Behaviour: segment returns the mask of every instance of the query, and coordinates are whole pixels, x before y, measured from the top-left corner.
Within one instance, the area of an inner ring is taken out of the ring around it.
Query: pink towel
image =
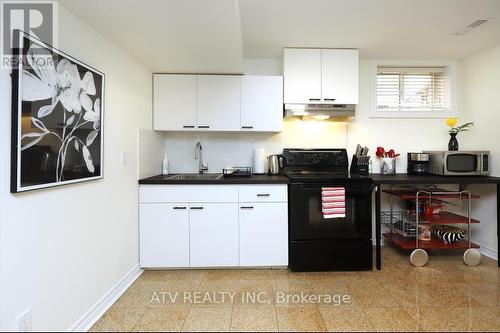
[[[337,218],[345,218],[345,214],[328,213],[323,213],[323,215],[324,219]]]
[[[323,186],[322,191],[344,191],[345,193],[345,188],[343,187],[324,187]]]
[[[325,197],[346,196],[345,195],[345,189],[340,189],[342,190],[322,190],[322,196]]]
[[[345,213],[345,208],[324,208],[323,207],[322,212],[329,213]]]
[[[346,215],[345,210],[345,187],[323,187],[322,190],[322,214],[325,219],[336,218],[345,218]]]
[[[322,197],[322,202],[325,203],[331,203],[338,202],[345,203],[345,196],[341,195],[343,196],[329,197]]]
[[[345,208],[345,202],[332,202],[330,203],[324,203],[322,204],[322,208],[327,208],[325,209],[334,208]]]

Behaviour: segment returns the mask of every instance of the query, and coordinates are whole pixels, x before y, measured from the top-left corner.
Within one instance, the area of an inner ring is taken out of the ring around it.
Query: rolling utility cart
[[[382,190],[390,196],[390,211],[381,211],[381,222],[389,231],[383,234],[385,241],[404,250],[413,250],[410,256],[410,261],[413,265],[418,267],[426,265],[429,259],[427,250],[438,249],[464,249],[463,261],[466,265],[475,266],[481,262],[481,254],[478,250],[479,246],[471,241],[471,224],[480,222],[471,218],[471,202],[480,196],[473,195],[468,191],[446,191],[434,187],[421,189],[417,188],[407,188]],[[462,206],[465,205],[467,213],[463,215],[444,210],[449,206]],[[402,200],[406,203],[406,210],[394,209],[394,202],[396,198]]]

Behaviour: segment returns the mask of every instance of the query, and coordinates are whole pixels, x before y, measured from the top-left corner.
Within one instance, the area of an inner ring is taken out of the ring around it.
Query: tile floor
[[[500,274],[495,261],[484,257],[482,264],[476,267],[467,267],[462,263],[460,254],[432,253],[427,267],[415,268],[409,264],[408,255],[387,246],[383,250],[383,267],[382,271],[315,273],[292,273],[284,269],[268,270],[197,270],[175,271],[146,271],[94,326],[91,331],[331,331],[500,331]]]

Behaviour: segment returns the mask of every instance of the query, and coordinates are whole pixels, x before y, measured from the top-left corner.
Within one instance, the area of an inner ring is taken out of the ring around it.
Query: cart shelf
[[[466,240],[459,241],[451,244],[446,244],[441,240],[437,238],[433,238],[429,241],[419,241],[419,248],[427,250],[432,249],[459,249],[480,248],[476,243],[471,243],[469,248],[469,242]],[[383,235],[386,241],[392,243],[401,248],[405,250],[412,250],[416,249],[416,242],[414,237],[404,237],[396,233],[384,233]]]
[[[469,222],[468,217],[457,214],[450,212],[446,211],[439,214],[427,215],[423,214],[419,214],[419,223],[436,224],[468,224]],[[471,219],[471,223],[480,223],[480,221],[475,219]],[[415,218],[415,214],[410,214],[414,220]]]
[[[385,211],[381,212],[382,225],[405,237],[416,237],[416,218],[415,214],[408,213],[404,211]],[[429,215],[419,214],[419,224],[426,224],[430,225],[443,224],[468,224],[469,221],[467,217],[446,211],[439,214]],[[476,224],[481,222],[471,218],[471,223]]]
[[[417,190],[407,189],[396,190],[392,189],[383,190],[383,192],[388,194],[393,195],[405,200],[416,200],[417,196]],[[460,199],[458,198],[468,199],[468,196],[463,195],[461,196],[457,194],[452,194],[455,192],[450,192],[450,194],[434,194],[430,195],[426,194],[419,195],[419,199],[436,199],[434,200],[443,199]],[[471,199],[477,199],[481,196],[473,194],[475,195],[471,195]],[[438,190],[442,193],[447,191],[442,190]]]

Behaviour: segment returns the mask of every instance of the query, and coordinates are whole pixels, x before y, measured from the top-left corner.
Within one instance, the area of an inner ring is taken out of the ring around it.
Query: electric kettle
[[[283,166],[283,155],[279,154],[275,154],[277,155],[269,155],[267,158],[268,170],[268,174],[271,175],[278,175],[282,172]]]

